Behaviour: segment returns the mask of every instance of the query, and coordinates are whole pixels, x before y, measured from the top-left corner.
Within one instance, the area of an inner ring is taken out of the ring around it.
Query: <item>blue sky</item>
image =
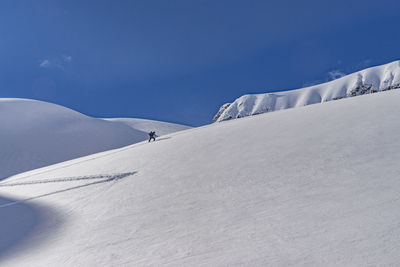
[[[0,4],[0,97],[17,97],[38,99],[64,105],[88,115],[99,117],[139,117],[181,123],[196,126],[209,123],[221,104],[232,101],[243,94],[294,89],[324,81],[371,66],[387,63],[399,59],[399,23],[400,2],[395,0],[365,1],[338,0],[334,1],[317,0],[313,1],[195,0],[164,1],[146,0],[46,1],[2,0]]]

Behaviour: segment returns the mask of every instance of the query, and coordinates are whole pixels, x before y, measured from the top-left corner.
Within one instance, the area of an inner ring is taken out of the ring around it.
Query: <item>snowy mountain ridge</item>
[[[168,267],[183,266],[400,266],[400,197],[400,171],[398,165],[400,154],[400,119],[400,89],[293,109],[289,109],[200,127],[167,135],[153,143],[144,142],[16,175],[0,182],[0,266],[164,266]]]
[[[161,135],[190,128],[186,126],[176,124],[140,119],[105,119],[93,118],[63,106],[37,100],[10,98],[0,98],[0,167],[0,180],[18,173],[102,151],[118,148],[148,139],[147,129],[155,130],[157,134]]]
[[[212,122],[217,122],[280,110],[297,107],[350,97],[395,89],[400,88],[400,61],[395,61],[390,63],[362,70],[326,83],[289,91],[277,92],[262,94],[251,94],[241,96],[232,103],[227,103],[222,106],[214,117]]]

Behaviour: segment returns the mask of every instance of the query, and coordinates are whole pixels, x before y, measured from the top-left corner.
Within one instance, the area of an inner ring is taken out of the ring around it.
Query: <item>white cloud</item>
[[[303,87],[307,87],[315,85],[320,84],[333,80],[340,78],[346,75],[346,73],[338,69],[330,71],[327,74],[326,72],[326,77],[325,79],[317,80],[312,81],[304,83],[303,86]]]
[[[333,70],[327,73],[328,75],[329,80],[334,80],[342,77],[346,75],[346,73],[345,73],[340,70]]]
[[[49,60],[45,59],[41,61],[40,66],[40,67],[47,68],[51,66],[51,62]]]
[[[366,59],[362,61],[357,65],[357,69],[364,69],[370,66],[371,66],[372,60],[370,59]]]
[[[65,63],[66,61],[68,63],[72,61],[72,56],[63,55],[63,59]]]
[[[59,56],[54,58],[41,60],[39,64],[40,67],[45,68],[53,68],[64,69],[66,65],[72,62],[72,56],[66,55],[61,55]]]

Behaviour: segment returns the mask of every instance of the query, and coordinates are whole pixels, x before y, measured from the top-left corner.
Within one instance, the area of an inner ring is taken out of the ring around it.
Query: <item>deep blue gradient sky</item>
[[[294,89],[316,83],[371,66],[387,63],[400,58],[400,0],[329,1],[321,0],[300,1],[210,0],[125,0],[63,0],[1,0],[0,5],[0,97],[15,97],[39,99],[63,105],[91,116],[102,117],[139,117],[180,123],[196,126],[209,123],[221,104],[232,101],[243,94]]]

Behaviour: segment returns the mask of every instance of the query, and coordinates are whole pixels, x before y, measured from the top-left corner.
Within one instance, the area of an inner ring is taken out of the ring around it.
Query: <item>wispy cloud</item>
[[[372,62],[372,60],[370,59],[366,59],[362,61],[355,67],[358,69],[364,69],[371,66]]]
[[[45,59],[41,61],[39,66],[43,68],[48,68],[52,65],[51,64],[50,60],[46,59]]]
[[[342,71],[337,69],[338,70],[333,70],[328,72],[327,74],[328,76],[328,80],[334,80],[342,77],[346,75],[347,74]]]
[[[67,62],[68,63],[72,61],[72,56],[63,55],[62,57],[63,57],[64,62]]]
[[[303,87],[307,87],[315,85],[320,84],[333,80],[340,78],[348,74],[342,71],[343,70],[336,69],[325,73],[325,78],[304,83],[303,86]]]
[[[54,68],[65,69],[66,65],[70,64],[72,61],[72,56],[68,55],[59,55],[61,56],[50,58],[52,59],[44,59],[40,61],[39,66],[42,68]]]
[[[324,74],[325,77],[323,79],[307,82],[303,84],[303,87],[306,87],[315,85],[327,82],[338,79],[351,73],[362,70],[366,68],[370,67],[373,62],[371,59],[365,59],[361,61],[352,66],[350,66],[346,67],[341,64],[344,63],[340,60],[337,61],[337,64],[336,69],[329,71]]]

